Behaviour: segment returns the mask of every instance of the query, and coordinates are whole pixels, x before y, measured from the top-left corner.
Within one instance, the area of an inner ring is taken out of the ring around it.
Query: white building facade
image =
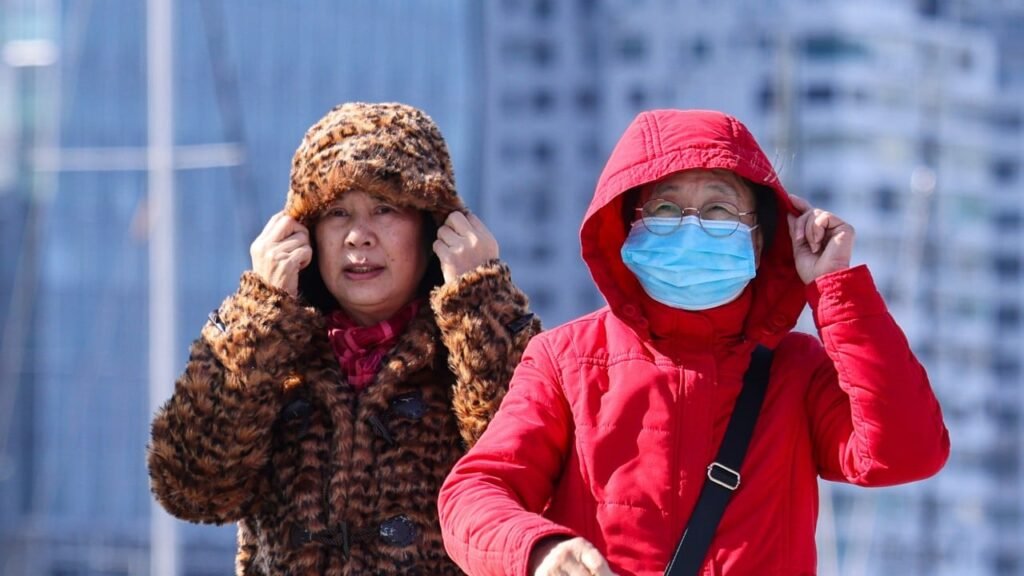
[[[535,303],[548,325],[598,307],[583,295],[592,283],[579,262],[578,226],[605,158],[624,128],[641,109],[664,107],[724,109],[742,119],[759,138],[790,191],[851,221],[857,229],[856,262],[867,262],[892,309],[930,373],[952,435],[953,455],[945,470],[933,480],[881,491],[822,484],[824,495],[819,541],[821,574],[1024,574],[1021,540],[1024,485],[1021,433],[1022,265],[1021,99],[1008,96],[1007,79],[1020,77],[1000,66],[1002,45],[990,31],[935,7],[906,2],[843,2],[823,0],[775,0],[728,3],[703,0],[615,0],[563,3],[506,0],[492,4],[485,16],[489,74],[483,180],[494,225],[518,278],[532,295],[543,294]],[[536,161],[511,166],[503,160],[504,146],[525,145],[542,138],[553,146],[557,160],[547,172]],[[553,91],[552,112],[511,114],[501,104],[520,92],[535,94],[542,89]],[[557,56],[542,65],[510,56],[509,41],[545,42]],[[578,87],[586,86],[594,105],[584,112],[575,107]],[[558,198],[527,208],[554,188]],[[580,157],[581,145],[598,154]],[[814,326],[805,318],[800,329],[812,331]]]

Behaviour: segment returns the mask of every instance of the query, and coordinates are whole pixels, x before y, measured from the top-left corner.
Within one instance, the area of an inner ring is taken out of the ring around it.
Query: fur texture
[[[441,483],[456,460],[477,439],[496,410],[527,341],[541,327],[535,319],[518,333],[509,332],[507,325],[527,313],[527,298],[512,284],[506,265],[494,261],[433,292],[430,307],[424,306],[383,364],[374,384],[358,395],[346,384],[328,344],[322,314],[265,283],[251,271],[243,275],[239,291],[225,301],[217,312],[223,331],[211,320],[194,344],[186,371],[153,422],[148,463],[155,497],[171,513],[185,520],[207,523],[238,522],[237,575],[459,574],[444,552],[437,520],[436,499]],[[379,522],[403,514],[417,527],[416,542],[407,546],[388,545],[375,535]],[[350,542],[347,557],[342,542],[295,541],[293,530],[330,534],[344,524],[350,534],[375,532],[371,538]],[[425,412],[416,418],[395,410],[395,401],[413,396],[421,398]]]
[[[439,262],[433,257],[422,287],[424,296],[431,287],[430,306],[423,306],[382,364],[373,384],[359,395],[346,382],[325,335],[323,285],[314,265],[300,276],[299,299],[264,283],[253,271],[243,274],[238,292],[225,300],[192,346],[190,360],[171,397],[154,418],[148,460],[152,489],[158,501],[174,516],[198,523],[238,522],[238,576],[397,574],[459,574],[443,548],[435,505],[440,485],[457,459],[479,438],[505,393],[512,372],[539,323],[529,314],[527,298],[512,284],[508,268],[496,259],[441,287]],[[425,113],[404,104],[352,104],[337,106],[307,132],[294,157],[286,211],[310,227],[323,209],[348,190],[362,190],[426,212],[440,225],[452,211],[464,209],[456,193],[448,151],[437,127]],[[380,535],[382,522],[402,516],[416,528],[411,543],[388,542]]]
[[[396,103],[375,104],[347,103],[336,107],[308,130],[293,158],[286,210],[292,217],[305,222],[311,221],[328,205],[346,191],[357,188],[433,214],[435,223],[440,224],[452,211],[465,209],[455,190],[454,175],[446,143],[434,121],[422,111],[408,105]]]

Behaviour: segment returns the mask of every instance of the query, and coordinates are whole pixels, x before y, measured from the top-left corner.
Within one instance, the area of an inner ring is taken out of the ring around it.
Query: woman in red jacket
[[[492,425],[449,475],[440,492],[439,509],[446,550],[469,574],[662,574],[685,528],[724,434],[754,348],[761,344],[775,350],[767,391],[741,470],[742,484],[732,495],[704,561],[703,575],[804,575],[816,573],[817,477],[872,487],[909,482],[936,474],[949,456],[948,432],[926,374],[889,313],[866,266],[849,267],[855,230],[840,218],[787,194],[751,133],[735,118],[713,111],[659,110],[640,114],[624,133],[606,166],[581,229],[582,254],[609,306],[532,339]],[[791,330],[806,303],[810,304],[821,340]]]

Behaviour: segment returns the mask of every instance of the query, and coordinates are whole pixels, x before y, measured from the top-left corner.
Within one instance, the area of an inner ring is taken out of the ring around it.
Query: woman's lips
[[[358,265],[349,265],[344,268],[344,275],[351,280],[366,280],[374,278],[380,275],[383,271],[385,267],[371,264],[360,264]]]

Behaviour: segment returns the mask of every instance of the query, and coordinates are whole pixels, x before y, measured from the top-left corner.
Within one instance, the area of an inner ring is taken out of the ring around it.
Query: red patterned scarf
[[[358,391],[364,390],[374,379],[379,369],[384,355],[390,351],[397,339],[405,330],[410,322],[416,315],[421,305],[421,300],[415,300],[395,313],[391,318],[371,326],[359,326],[340,310],[332,312],[327,318],[328,337],[334,352],[350,384]]]

